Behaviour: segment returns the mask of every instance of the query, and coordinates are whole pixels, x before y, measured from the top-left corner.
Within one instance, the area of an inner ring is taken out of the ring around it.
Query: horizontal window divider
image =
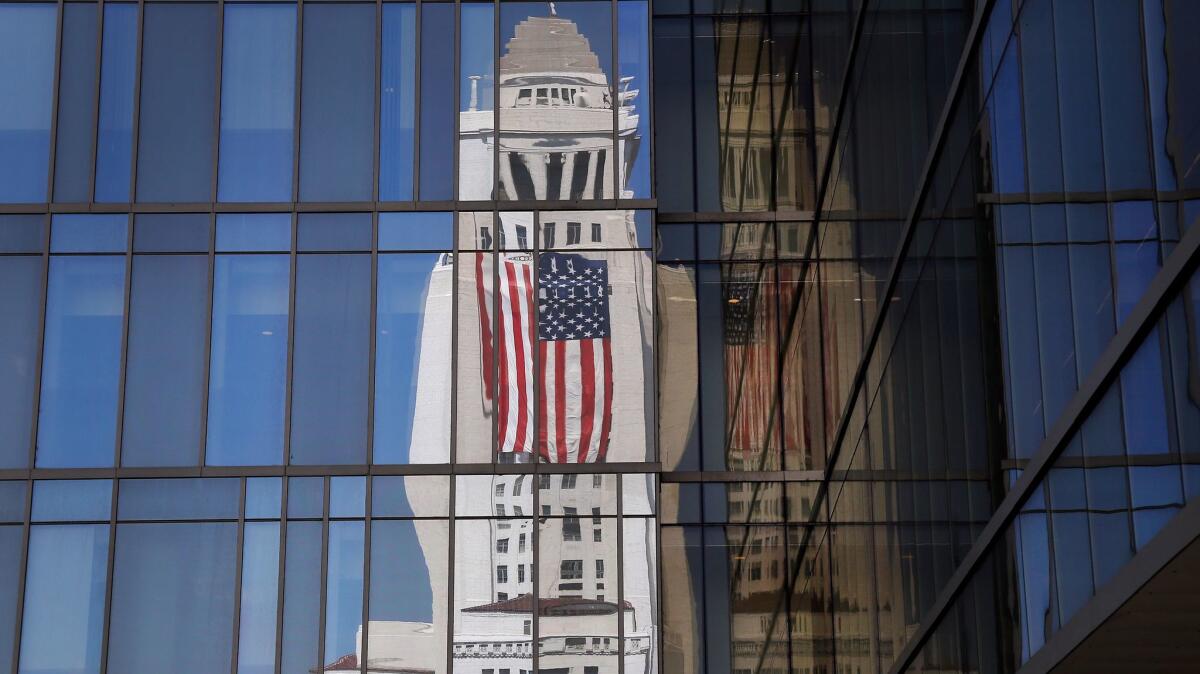
[[[0,480],[185,478],[208,477],[278,477],[408,475],[466,475],[541,474],[632,474],[659,473],[662,467],[656,463],[623,462],[598,464],[451,464],[333,465],[158,467],[0,469]]]
[[[1038,193],[977,193],[976,198],[977,203],[1003,205],[1024,205],[1070,203],[1107,203],[1131,200],[1169,202],[1200,199],[1200,189],[1193,189],[1162,191],[1153,188],[1104,191],[1060,192]]]

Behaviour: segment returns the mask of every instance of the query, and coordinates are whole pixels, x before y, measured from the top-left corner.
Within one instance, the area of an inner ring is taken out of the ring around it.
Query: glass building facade
[[[1113,588],[1129,587],[1134,568],[1200,518],[1200,303],[1200,94],[1199,5],[1185,0],[1039,0],[81,1],[0,1],[0,674],[351,674],[825,674],[1047,671]]]

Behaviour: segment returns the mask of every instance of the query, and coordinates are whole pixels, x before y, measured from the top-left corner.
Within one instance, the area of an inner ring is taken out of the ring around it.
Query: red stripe
[[[492,400],[492,384],[493,366],[492,361],[493,351],[491,330],[490,309],[488,305],[483,269],[484,253],[476,253],[476,284],[481,334],[484,390],[485,400]]]
[[[509,374],[508,370],[507,345],[505,331],[502,327],[496,335],[497,349],[497,355],[500,365],[498,370],[497,405],[497,452],[509,451],[504,443],[507,436],[507,423],[509,399],[508,390],[508,382]],[[496,303],[502,322],[510,319],[504,315],[501,295],[501,301]]]
[[[550,462],[547,430],[548,426],[546,385],[549,380],[546,374],[547,342],[543,340],[538,340],[539,358],[538,366],[539,374],[538,381],[542,384],[538,394],[538,401],[539,405],[537,438],[539,455],[546,461]]]
[[[594,347],[592,339],[580,339],[579,343],[580,351],[580,368],[582,383],[581,422],[580,435],[576,459],[577,463],[585,463],[591,448],[592,430],[594,424],[596,408],[595,366]]]
[[[515,272],[516,264],[506,261],[505,266],[508,279],[509,296],[515,357],[515,364],[518,400],[515,442],[512,451],[517,452],[527,451],[526,425],[528,421],[528,390],[526,384],[527,374],[525,364],[525,344],[527,333],[521,310],[521,295]]]
[[[564,340],[555,341],[555,377],[556,381],[555,392],[556,427],[556,436],[558,463],[567,463],[566,432],[565,422],[566,417],[565,368],[565,358],[566,344]]]
[[[605,462],[611,426],[613,391],[612,361],[610,343],[608,338],[599,339],[603,353],[603,374],[605,385],[601,435],[599,445],[599,455],[596,462]]]

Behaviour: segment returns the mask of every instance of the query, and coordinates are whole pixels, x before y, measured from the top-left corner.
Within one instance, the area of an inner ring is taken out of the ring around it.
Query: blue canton
[[[539,286],[539,339],[551,341],[603,338],[610,336],[610,328],[608,296],[609,292],[607,262],[603,260],[591,260],[577,254],[546,253],[541,256],[538,264]]]

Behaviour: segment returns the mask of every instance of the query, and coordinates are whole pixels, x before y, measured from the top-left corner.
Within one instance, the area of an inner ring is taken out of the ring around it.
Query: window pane
[[[207,214],[190,213],[186,214],[138,214],[135,218],[134,241],[134,252],[194,252],[205,253],[209,250],[211,217]]]
[[[133,267],[127,359],[122,460],[124,466],[183,466],[198,465],[200,458],[201,415],[206,362],[204,350],[208,323],[208,257],[199,255],[182,256],[135,256]],[[162,376],[169,370],[171,377]]]
[[[107,671],[131,674],[159,674],[180,669],[181,662],[194,671],[219,672],[230,667],[237,547],[237,523],[191,523],[187,524],[127,524],[118,526],[113,576],[112,601]]]
[[[300,198],[306,201],[370,201],[374,140],[375,5],[363,4],[314,4],[305,8],[302,72]]]
[[[157,520],[234,519],[238,517],[240,482],[237,478],[165,478],[161,479],[122,479],[119,486],[118,520]]]
[[[57,214],[52,219],[50,250],[56,253],[83,252],[102,252],[123,253],[127,248],[128,215],[120,214]]]
[[[279,519],[281,511],[282,485],[282,478],[276,477],[267,477],[265,478],[248,478],[246,482],[246,491],[245,518]]]
[[[622,159],[619,183],[622,197],[649,198],[651,194],[649,141],[651,125],[650,66],[648,35],[648,18],[647,3],[643,0],[626,0],[618,4],[618,53],[621,87],[619,116],[620,144],[618,155]]]
[[[363,521],[338,521],[329,523],[328,570],[326,589],[324,659],[326,663],[345,662],[357,655],[356,636],[362,624],[363,609],[364,525]],[[335,670],[343,667],[329,667]]]
[[[371,247],[372,230],[371,213],[303,213],[298,215],[297,247],[299,251],[369,251]]]
[[[581,199],[614,198],[615,170],[613,137],[614,113],[610,84],[612,69],[612,5],[607,2],[570,2],[560,5],[555,16],[546,16],[544,3],[517,2],[501,4],[500,35],[500,143],[498,199]],[[545,73],[572,73],[569,83]]]
[[[416,50],[415,5],[411,3],[388,3],[383,5],[382,47],[380,111],[379,199],[383,201],[404,201],[413,199],[414,131]]]
[[[450,199],[452,195],[452,156],[454,121],[452,112],[454,85],[454,41],[446,38],[454,34],[455,6],[447,4],[422,5],[421,77],[420,182],[419,196],[423,200],[439,200]]]
[[[459,111],[459,200],[485,200],[493,198],[493,165],[495,114],[494,93],[494,13],[492,4],[464,3],[461,8]]]
[[[324,511],[324,489],[325,479],[321,477],[291,477],[288,481],[287,508],[287,518],[321,518]]]
[[[37,462],[37,467],[95,467],[112,466],[120,370],[124,293],[125,258],[113,256],[52,257],[50,263],[46,318]]]
[[[0,257],[0,316],[5,317],[0,322],[0,468],[22,468],[28,465],[35,382],[39,344],[38,333],[43,267],[41,257]]]
[[[244,530],[237,674],[274,674],[276,640],[279,562],[279,522],[247,522]]]
[[[90,169],[92,157],[92,144],[95,127],[92,118],[95,96],[97,21],[96,4],[64,4],[60,61],[60,72],[56,139],[54,200],[61,202],[85,202],[90,200]]]
[[[289,258],[281,255],[249,255],[245,256],[217,256],[214,283],[206,459],[209,465],[277,465],[282,459],[285,380],[287,353]]]
[[[0,203],[42,202],[46,200],[50,130],[54,79],[57,9],[53,4],[6,4],[0,4],[0,63],[5,64],[0,70]]]
[[[19,670],[20,674],[39,674],[45,672],[69,674],[99,674],[104,612],[109,529],[107,525],[32,526],[30,534]]]
[[[112,480],[40,480],[35,482],[32,506],[31,521],[108,521],[111,516]]]
[[[152,202],[205,202],[211,199],[216,73],[217,7],[212,4],[172,4],[145,4],[141,80],[137,178],[137,200]]]
[[[20,523],[25,520],[26,482],[15,480],[0,481],[0,522],[9,523]]]
[[[659,635],[657,609],[658,601],[657,583],[658,575],[656,527],[654,519],[628,518],[621,521],[623,528],[621,582],[623,586],[623,598],[630,606],[623,609],[623,651],[628,669],[630,658],[636,658],[637,665],[631,671],[657,672],[657,651],[654,647],[654,641]]]
[[[373,459],[375,463],[447,463],[449,458],[450,400],[450,341],[444,337],[451,331],[450,294],[452,267],[445,254],[392,254],[378,256],[377,318],[376,334],[374,442]]]
[[[538,588],[539,610],[539,662],[542,667],[563,666],[567,664],[597,667],[610,672],[609,656],[618,654],[618,620],[621,613],[618,602],[618,577],[617,520],[613,518],[587,519],[583,537],[579,536],[580,520],[572,517],[542,518],[539,528],[539,569]],[[579,503],[581,510],[589,509],[587,503]],[[588,615],[586,622],[580,620],[579,615]]]
[[[322,537],[322,522],[291,522],[287,525],[286,538],[285,579],[282,634],[281,672],[291,674],[302,674],[317,669],[320,622]]]
[[[0,527],[0,662],[11,663],[14,650],[13,636],[15,632],[19,581],[19,575],[21,570],[22,544],[22,528],[14,526]]]
[[[446,671],[446,600],[448,588],[448,526],[446,521],[414,521],[395,520],[372,522],[371,550],[370,619],[368,626],[368,670],[426,671],[439,674]]]
[[[366,488],[366,476],[331,476],[330,481],[329,518],[363,518],[365,514]]]
[[[292,215],[285,213],[268,213],[264,214],[221,214],[217,216],[216,247],[217,252],[232,252],[236,251],[255,252],[288,252],[291,248]]]
[[[450,250],[452,246],[452,213],[427,212],[429,213],[379,213],[379,250]]]
[[[291,201],[294,114],[296,13],[295,6],[287,4],[232,4],[225,9],[224,20],[218,189],[219,201]]]
[[[95,201],[100,202],[120,202],[129,201],[132,152],[132,126],[136,72],[138,6],[134,4],[105,3],[104,10],[101,73],[95,185]]]
[[[15,215],[0,215],[0,253],[40,253],[44,246],[44,227],[46,219],[43,215],[19,214]]]
[[[369,369],[371,261],[368,255],[339,254],[335,255],[301,255],[297,261],[296,306],[292,394],[291,463],[302,464],[366,463],[367,401]]]
[[[448,515],[449,476],[374,476],[373,480],[372,495],[372,516],[377,518],[386,517],[435,517]]]
[[[533,574],[532,521],[525,519],[508,520],[460,520],[455,523],[454,588],[454,641],[459,642],[483,642],[472,655],[483,658],[495,657],[493,648],[501,648],[506,662],[512,663],[512,671],[532,670],[532,608]],[[506,538],[509,542],[507,546],[497,546],[497,541]]]

